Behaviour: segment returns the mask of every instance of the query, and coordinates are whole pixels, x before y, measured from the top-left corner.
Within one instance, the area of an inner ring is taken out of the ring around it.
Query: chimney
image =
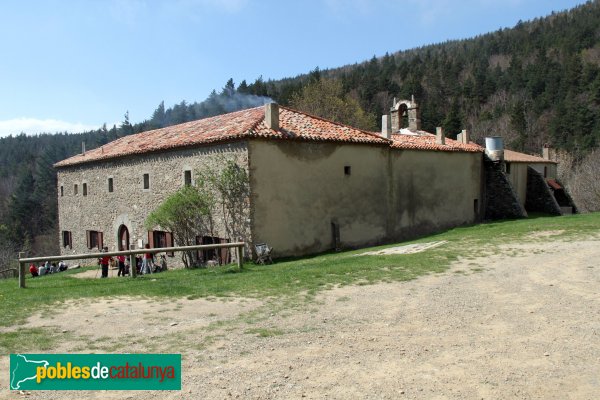
[[[436,127],[436,144],[444,145],[445,143],[445,138],[442,127]]]
[[[469,143],[470,139],[468,130],[464,129],[463,128],[461,135],[460,133],[461,141],[462,143],[467,144]]]
[[[553,153],[552,148],[549,144],[544,144],[543,149],[543,158],[547,160],[551,160],[551,153]]]
[[[82,155],[85,155],[86,150],[85,146],[85,142],[82,142]]]
[[[265,105],[265,123],[268,128],[278,131],[279,129],[279,108],[277,103],[272,102]]]
[[[391,116],[389,115],[383,115],[382,118],[382,125],[381,136],[387,139],[391,139],[392,132],[391,121]]]

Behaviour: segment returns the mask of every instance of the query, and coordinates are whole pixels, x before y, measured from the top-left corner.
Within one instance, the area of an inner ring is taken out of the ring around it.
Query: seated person
[[[42,264],[39,268],[38,270],[39,274],[39,276],[42,276],[47,274],[49,272],[45,269],[47,268]]]
[[[32,277],[37,277],[39,275],[38,272],[38,268],[32,263],[29,268],[30,274],[31,272]]]
[[[58,265],[59,269],[59,271],[63,271],[67,270],[68,266],[63,262],[65,261],[60,261]]]

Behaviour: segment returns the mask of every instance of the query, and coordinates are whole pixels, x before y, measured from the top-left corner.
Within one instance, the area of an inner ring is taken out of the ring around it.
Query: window
[[[478,199],[474,199],[473,206],[474,204],[474,213],[477,215],[479,211],[479,206]]]
[[[76,184],[74,184],[74,188],[73,192],[74,190],[74,195],[77,195],[78,193],[78,185]]]
[[[111,177],[109,178],[108,179],[108,192],[112,193],[114,190],[113,178]]]
[[[544,166],[544,175],[543,175],[545,179],[547,177],[548,169],[548,167],[546,166]]]
[[[63,197],[64,195],[64,188],[61,184],[60,189],[60,196]]]
[[[87,196],[87,183],[83,183],[82,186],[82,192],[83,196]]]
[[[63,247],[66,248],[72,249],[72,236],[70,231],[62,231],[62,235]]]
[[[211,260],[218,261],[220,265],[226,264],[230,262],[230,255],[229,248],[222,248],[220,249],[213,249],[203,250],[198,252],[197,256],[200,260],[200,262],[205,263]],[[222,238],[217,237],[205,236],[196,236],[196,243],[204,245],[226,243],[230,242],[230,240]]]
[[[86,231],[86,236],[88,249],[92,249],[96,248],[100,250],[101,249],[103,248],[103,233],[98,231],[93,231],[90,230]]]
[[[147,173],[145,174],[143,174],[143,189],[148,190],[150,187],[150,181],[149,174]]]
[[[191,186],[192,182],[192,175],[191,170],[185,170],[184,173],[184,185],[187,186]]]
[[[504,164],[506,165],[506,174],[510,174],[511,172],[511,164],[509,163]]]
[[[156,248],[173,247],[173,240],[171,232],[161,231],[148,231],[148,242],[151,248]],[[171,252],[168,252],[167,255],[173,257],[175,253]]]
[[[344,166],[344,174],[347,175],[351,175],[351,166]]]

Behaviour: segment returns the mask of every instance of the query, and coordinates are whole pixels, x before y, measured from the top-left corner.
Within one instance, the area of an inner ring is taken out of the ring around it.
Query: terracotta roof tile
[[[116,140],[97,148],[56,163],[54,167],[60,167],[125,156],[130,155],[190,146],[228,140],[242,137],[264,118],[264,109],[260,107],[189,122],[124,137]]]
[[[556,164],[556,161],[548,160],[538,156],[535,156],[522,153],[506,149],[504,151],[504,159],[506,162],[535,163],[552,163]]]
[[[393,134],[391,147],[398,149],[408,149],[421,150],[438,151],[461,152],[483,152],[484,148],[472,142],[466,144],[445,137],[445,144],[443,145],[436,143],[436,136],[432,134],[424,132],[419,133],[421,134]]]
[[[62,167],[138,154],[246,138],[262,138],[288,140],[357,143],[370,144],[389,145],[393,148],[426,150],[480,152],[482,148],[472,143],[464,144],[446,138],[446,145],[435,145],[435,136],[427,134],[417,136],[405,135],[393,135],[392,140],[385,139],[376,133],[368,132],[333,122],[284,107],[279,106],[279,121],[280,129],[276,131],[267,127],[265,123],[265,106],[249,109],[154,130],[124,137],[97,148],[56,163],[54,167]]]

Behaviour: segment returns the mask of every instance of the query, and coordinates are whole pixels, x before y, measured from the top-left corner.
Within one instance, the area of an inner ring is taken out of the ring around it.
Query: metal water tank
[[[489,158],[493,161],[503,161],[504,155],[503,138],[498,136],[492,137],[486,137],[485,140],[486,147],[485,152]]]

